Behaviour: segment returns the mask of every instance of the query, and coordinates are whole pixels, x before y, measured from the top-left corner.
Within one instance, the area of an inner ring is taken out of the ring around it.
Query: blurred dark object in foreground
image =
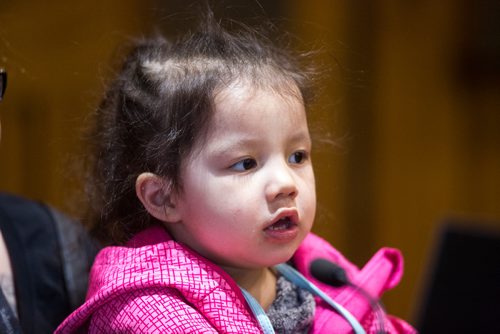
[[[500,231],[481,227],[474,223],[451,219],[444,224],[432,256],[423,297],[418,309],[419,313],[415,323],[420,334],[445,333],[500,333],[500,322],[498,318],[500,309]]]

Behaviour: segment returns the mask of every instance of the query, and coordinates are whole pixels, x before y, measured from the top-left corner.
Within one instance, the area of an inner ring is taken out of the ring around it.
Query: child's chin
[[[294,248],[280,254],[276,254],[276,256],[269,257],[269,265],[267,265],[267,267],[271,267],[282,263],[288,262],[293,256],[297,248]]]

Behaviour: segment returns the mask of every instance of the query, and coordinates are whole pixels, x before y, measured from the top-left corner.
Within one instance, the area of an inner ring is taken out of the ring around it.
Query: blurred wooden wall
[[[269,15],[280,20],[307,45],[323,48],[317,59],[331,70],[321,83],[323,94],[311,112],[313,124],[322,124],[314,158],[318,187],[318,216],[314,230],[332,242],[357,264],[362,265],[376,249],[384,245],[401,248],[406,258],[406,274],[400,286],[383,300],[390,312],[410,320],[418,299],[436,229],[446,216],[480,219],[497,226],[500,221],[500,90],[498,66],[495,61],[487,67],[494,72],[477,70],[474,66],[482,62],[481,53],[488,52],[474,44],[477,36],[485,37],[489,31],[480,19],[485,10],[464,1],[370,1],[259,1]],[[44,201],[71,213],[73,204],[78,204],[79,174],[73,167],[81,151],[79,132],[86,116],[97,104],[109,72],[108,67],[118,46],[131,37],[149,33],[158,27],[162,30],[181,29],[177,23],[172,24],[173,13],[189,11],[183,1],[53,1],[46,3],[31,1],[0,1],[0,66],[9,70],[9,85],[5,101],[1,102],[2,140],[0,151],[0,189]],[[261,11],[257,2],[226,1],[219,7],[234,6],[239,16],[244,16],[244,3],[253,8],[250,16]]]
[[[324,38],[327,46],[322,61],[340,65],[333,73],[336,78],[325,81],[324,104],[330,107],[329,127],[340,140],[340,148],[318,153],[316,165],[320,207],[316,230],[333,242],[359,265],[363,264],[376,249],[385,245],[401,249],[405,257],[405,275],[399,287],[387,294],[384,300],[389,311],[410,320],[414,319],[429,262],[441,223],[447,218],[456,217],[477,224],[500,229],[500,33],[500,8],[496,1],[375,1],[367,2],[345,1],[302,1],[296,0],[291,16],[309,24],[302,28],[303,37],[311,39]],[[321,216],[321,208],[326,208],[327,213]]]
[[[139,35],[148,25],[148,8],[142,5],[148,2],[111,0],[102,2],[84,1],[69,2],[60,0],[44,2],[33,1],[0,1],[0,66],[8,70],[8,86],[5,98],[0,107],[0,114],[2,125],[2,137],[0,155],[0,189],[48,202],[58,207],[69,210],[76,194],[72,188],[79,184],[80,177],[75,159],[80,152],[80,131],[88,114],[94,109],[102,93],[103,83],[107,78],[108,68],[117,47],[130,37]]]

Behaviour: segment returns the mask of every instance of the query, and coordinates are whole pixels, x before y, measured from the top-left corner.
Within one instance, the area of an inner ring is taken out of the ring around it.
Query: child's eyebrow
[[[212,148],[211,151],[212,154],[222,155],[226,155],[233,152],[243,148],[254,147],[259,146],[259,141],[258,137],[252,138],[243,137],[245,138],[239,138],[232,140],[228,143],[219,143]]]
[[[262,146],[262,142],[257,133],[254,138],[254,136],[238,138],[234,140],[229,141],[229,143],[219,143],[212,148],[211,149],[211,154],[222,155],[226,155],[242,149],[249,148],[254,148]],[[308,132],[302,131],[291,136],[287,141],[288,143],[293,145],[304,144],[310,146],[312,142],[311,138]]]
[[[306,142],[307,144],[311,144],[312,141],[309,132],[304,131],[300,131],[302,132],[299,132],[290,137],[289,141],[292,143],[297,143]]]

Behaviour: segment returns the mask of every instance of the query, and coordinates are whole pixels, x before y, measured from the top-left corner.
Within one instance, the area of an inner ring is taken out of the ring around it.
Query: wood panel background
[[[321,124],[314,158],[318,187],[319,208],[315,231],[332,242],[357,264],[362,265],[376,249],[385,245],[401,248],[406,258],[406,274],[400,286],[387,294],[384,301],[390,312],[411,320],[422,289],[422,282],[439,225],[446,217],[454,216],[477,221],[500,228],[500,52],[497,23],[500,19],[499,6],[493,1],[480,2],[481,6],[469,1],[367,1],[277,1],[225,1],[215,7],[231,16],[246,17],[265,12],[283,24],[305,44],[322,47],[317,59],[329,70],[321,84],[323,93],[311,112],[313,124]],[[183,1],[50,1],[0,1],[0,66],[9,70],[9,85],[5,100],[1,103],[2,139],[0,151],[0,189],[43,201],[75,215],[83,204],[79,171],[75,167],[82,151],[79,130],[98,101],[117,47],[130,37],[148,34],[156,29],[167,31],[183,29],[176,13],[190,11]]]

